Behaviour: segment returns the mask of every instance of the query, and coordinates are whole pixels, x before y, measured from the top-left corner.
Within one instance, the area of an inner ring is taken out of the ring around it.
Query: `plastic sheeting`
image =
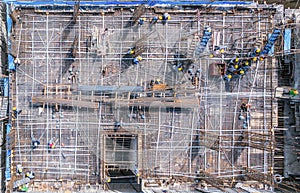
[[[289,53],[291,48],[291,30],[290,28],[286,28],[284,32],[284,53]]]

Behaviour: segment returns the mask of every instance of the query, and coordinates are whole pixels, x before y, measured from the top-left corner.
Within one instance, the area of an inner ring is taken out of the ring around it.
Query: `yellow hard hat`
[[[160,82],[160,79],[156,79],[157,82]]]
[[[130,54],[134,54],[135,52],[136,51],[132,50],[131,49]]]
[[[240,74],[244,74],[244,71],[242,70],[240,70]]]
[[[257,61],[257,57],[255,57],[254,56],[253,61]]]
[[[263,57],[258,58],[262,61],[263,59],[264,61],[264,57]]]
[[[221,49],[220,52],[223,53],[226,51],[223,49]]]
[[[231,77],[232,79],[232,75],[230,74],[226,76],[230,79]]]
[[[157,17],[161,20],[162,20],[162,16]]]
[[[297,95],[298,95],[298,90],[294,90],[294,94]]]
[[[169,16],[168,15],[167,20],[170,20],[172,18]]]
[[[143,57],[139,56],[136,58],[140,61],[143,59],[141,58]]]
[[[212,58],[215,56],[212,54],[210,54],[209,57]]]
[[[184,68],[180,67],[179,66],[178,71],[182,71],[183,69]]]
[[[12,110],[16,111],[18,109],[15,107],[13,107]]]
[[[234,68],[236,69],[240,66],[237,65],[235,65]]]
[[[249,65],[249,62],[247,61],[245,61],[245,65]]]
[[[239,60],[239,58],[237,58],[236,57],[235,62],[238,62]]]
[[[107,181],[109,184],[111,182],[111,178],[108,178]]]
[[[261,51],[258,47],[256,50],[256,53],[259,53]]]
[[[146,18],[142,18],[143,21],[146,21]]]

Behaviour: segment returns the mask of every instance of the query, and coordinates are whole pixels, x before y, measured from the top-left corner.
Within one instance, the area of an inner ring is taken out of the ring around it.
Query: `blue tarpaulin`
[[[11,124],[7,124],[7,126],[6,130],[7,134],[10,132],[11,128]]]
[[[189,6],[202,5],[245,5],[253,4],[252,2],[232,1],[168,1],[170,0],[166,1],[160,0],[162,1],[155,1],[150,0],[146,1],[88,1],[80,2],[80,5],[83,6],[120,6],[146,4],[150,6],[161,5],[185,5]],[[31,7],[40,6],[50,6],[54,5],[59,6],[72,6],[77,3],[74,1],[51,0],[39,1],[26,1],[8,0],[4,0],[4,2],[9,3],[13,3],[17,6],[27,6]]]
[[[212,34],[211,29],[210,27],[205,27],[207,28],[203,31],[203,35],[201,41],[199,41],[195,50],[195,56],[199,57],[202,52],[203,52],[206,47],[208,42],[211,38]]]
[[[275,45],[273,44],[268,54],[268,55],[273,56],[274,54],[274,49]],[[272,34],[270,34],[269,33],[268,38],[270,38]]]
[[[260,55],[265,55],[270,54],[270,51],[275,48],[273,48],[273,47],[277,39],[281,32],[281,30],[279,29],[274,29],[272,34],[269,36],[267,44],[265,45]]]
[[[11,70],[16,70],[14,62],[14,58],[10,53],[8,56],[8,69]]]
[[[3,78],[3,93],[5,97],[8,97],[9,95],[9,78]]]
[[[284,53],[289,53],[291,48],[291,29],[287,28],[286,28],[284,32]]]

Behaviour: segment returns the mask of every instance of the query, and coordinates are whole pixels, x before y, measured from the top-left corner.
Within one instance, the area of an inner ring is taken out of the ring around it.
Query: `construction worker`
[[[245,74],[244,69],[243,71],[242,69],[238,71],[238,73],[241,77],[242,76]]]
[[[161,80],[160,79],[156,79],[155,84],[161,84]]]
[[[19,175],[23,173],[23,168],[21,164],[18,164],[16,168],[16,172],[18,176]]]
[[[165,13],[161,16],[159,16],[159,19],[161,19],[163,24],[166,24],[168,20],[172,19],[171,18],[169,14],[167,13]]]
[[[153,87],[155,83],[154,79],[153,81],[152,79],[149,84],[151,88],[152,87]]]
[[[13,113],[13,117],[16,118],[22,111],[23,110],[18,110],[17,107],[13,107],[12,109]]]
[[[235,70],[236,72],[236,69],[232,63],[230,63],[227,69],[227,73],[230,74],[234,72]]]
[[[212,31],[211,27],[207,26],[206,25],[205,30],[210,33],[212,32]]]
[[[140,173],[138,168],[136,167],[138,166],[135,166],[134,171],[135,174],[138,178],[140,175]]]
[[[55,144],[52,142],[49,143],[49,148],[52,149],[56,148],[55,147]]]
[[[182,64],[180,67],[179,66],[177,70],[180,72],[183,70]]]
[[[244,66],[250,66],[250,63],[247,59],[244,63]]]
[[[246,112],[247,111],[246,104],[244,103],[242,103],[241,107],[240,107],[242,112]]]
[[[261,61],[263,61],[265,58],[265,56],[260,56],[259,59]]]
[[[23,192],[27,192],[29,189],[28,183],[23,185],[22,185],[18,187],[18,191]]]
[[[129,54],[133,55],[135,52],[135,47],[130,48],[127,52],[127,54]]]
[[[188,71],[187,71],[190,76],[194,75],[193,74],[193,70],[192,69],[188,69]]]
[[[16,113],[17,109],[17,107],[13,107],[12,110],[14,114]]]
[[[250,68],[250,62],[249,61],[245,61],[243,64],[242,68],[240,69],[244,70],[245,74]]]
[[[138,56],[134,58],[133,61],[134,64],[138,65],[139,63],[142,59],[142,57],[140,56]]]
[[[239,63],[239,58],[237,57],[235,57],[233,61],[236,65],[237,64]]]
[[[294,96],[298,95],[298,90],[292,88],[292,89],[289,90],[289,94],[293,97],[296,97]]]
[[[52,148],[53,150],[55,147],[55,141],[54,143],[53,139],[49,139],[51,140],[48,142],[48,151],[50,154]]]
[[[108,176],[105,177],[105,182],[110,183],[111,182],[111,178]]]
[[[247,112],[251,106],[251,104],[242,103],[242,105],[240,107],[242,112]]]
[[[230,81],[232,77],[232,75],[231,74],[228,74],[224,75],[224,76],[223,80],[229,82],[230,82]]]
[[[146,20],[146,18],[140,18],[138,21],[138,23],[140,26],[143,25]]]
[[[245,118],[241,113],[238,118],[240,120],[244,120]]]
[[[260,48],[256,48],[258,47],[254,48],[253,54],[254,53],[256,55],[257,55],[261,52]]]
[[[25,177],[29,178],[30,179],[34,179],[35,176],[33,172],[31,170],[30,172],[26,172]]]
[[[15,66],[19,66],[20,64],[20,59],[19,58],[15,58],[14,61]]]
[[[253,51],[248,52],[248,57],[254,57],[259,56],[260,52],[261,52],[260,48],[256,47],[252,50]]]
[[[35,149],[39,146],[37,145],[40,145],[40,141],[38,140],[32,140],[32,148]]]
[[[121,123],[117,121],[115,121],[114,126],[114,130],[115,132],[119,130],[121,127]]]
[[[214,53],[217,55],[225,53],[226,49],[227,51],[227,46],[216,46],[214,50]]]
[[[173,68],[179,72],[183,70],[183,64],[180,62],[178,62],[177,65],[173,65]]]
[[[156,23],[157,23],[158,19],[159,19],[158,16],[154,16],[150,21],[151,26],[152,25]]]
[[[201,72],[201,71],[200,67],[199,70],[198,68],[196,72],[195,75],[199,76]]]
[[[220,49],[220,53],[223,54],[226,50],[227,47],[221,47]]]

